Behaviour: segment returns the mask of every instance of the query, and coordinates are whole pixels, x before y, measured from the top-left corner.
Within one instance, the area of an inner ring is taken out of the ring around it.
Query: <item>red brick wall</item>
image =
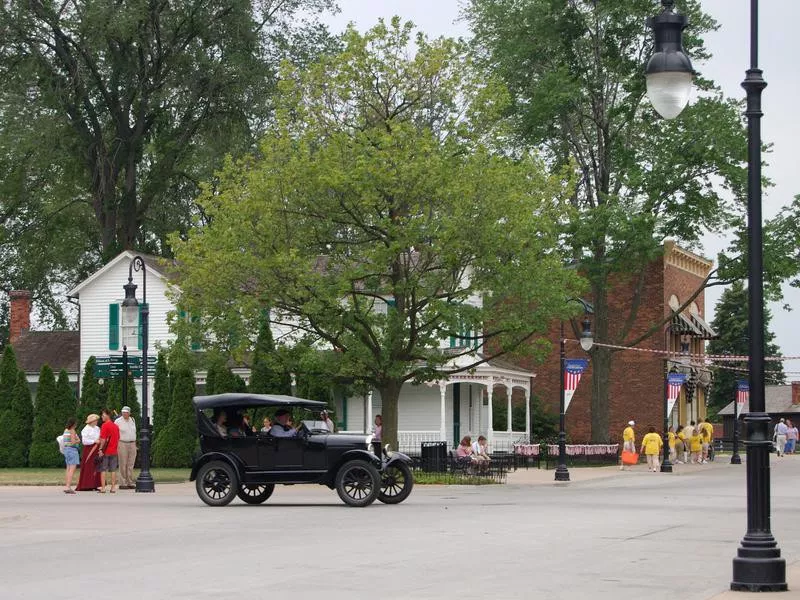
[[[30,330],[31,294],[29,291],[21,290],[14,290],[9,292],[10,304],[10,313],[9,340],[12,344],[22,335]]]

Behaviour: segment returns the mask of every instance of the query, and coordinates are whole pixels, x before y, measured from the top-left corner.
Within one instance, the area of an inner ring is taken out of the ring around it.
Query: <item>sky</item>
[[[800,3],[793,0],[768,0],[760,2],[760,36],[759,65],[768,84],[762,98],[762,137],[765,142],[773,144],[772,152],[764,157],[768,164],[763,173],[773,181],[774,186],[764,192],[763,211],[765,219],[773,216],[800,192],[800,182],[794,181],[798,165],[794,150],[796,141],[800,138],[800,121],[796,118],[794,109],[800,94],[800,71],[796,63],[796,24],[800,19]],[[693,62],[694,68],[715,81],[727,96],[744,98],[744,91],[740,86],[749,65],[750,2],[746,0],[702,0],[703,9],[719,23],[720,30],[706,35],[705,42],[713,57],[706,63]],[[469,28],[459,17],[463,0],[340,0],[341,13],[326,19],[333,30],[341,30],[351,21],[362,31],[370,27],[380,19],[398,15],[413,22],[430,36],[469,37]],[[784,304],[800,308],[800,289],[784,288],[784,302],[769,305],[773,316],[771,328],[784,355],[800,357],[800,310],[787,311],[782,308]],[[726,239],[710,234],[703,241],[703,254],[712,259],[727,246]],[[706,320],[713,320],[713,309],[724,288],[716,287],[706,291]],[[800,371],[800,360],[784,364],[785,371]],[[653,0],[654,15],[660,3]],[[680,11],[681,0],[675,4]]]

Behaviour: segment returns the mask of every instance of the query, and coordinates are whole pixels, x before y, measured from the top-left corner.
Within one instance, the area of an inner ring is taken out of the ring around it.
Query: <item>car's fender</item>
[[[198,471],[203,465],[213,460],[219,460],[228,463],[233,467],[237,474],[239,481],[243,481],[244,470],[244,466],[240,459],[234,455],[220,452],[208,452],[195,459],[192,466],[190,477],[190,481],[194,481]]]
[[[393,451],[390,457],[385,456],[382,464],[382,468],[385,468],[397,462],[402,462],[410,466],[412,464],[412,460],[409,456],[402,453]]]
[[[340,456],[335,464],[331,466],[326,477],[326,483],[332,485],[337,473],[342,465],[352,460],[360,460],[372,464],[376,469],[380,471],[382,467],[382,461],[374,454],[366,450],[357,449],[353,449],[346,452]]]

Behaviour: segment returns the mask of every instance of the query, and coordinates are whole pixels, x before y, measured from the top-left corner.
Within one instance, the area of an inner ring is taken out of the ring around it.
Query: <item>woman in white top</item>
[[[87,416],[85,427],[81,431],[81,440],[83,448],[80,465],[80,475],[78,484],[76,488],[77,491],[92,491],[100,487],[100,474],[96,471],[95,464],[95,460],[99,447],[98,442],[100,434],[100,427],[98,426],[99,416],[93,413]]]

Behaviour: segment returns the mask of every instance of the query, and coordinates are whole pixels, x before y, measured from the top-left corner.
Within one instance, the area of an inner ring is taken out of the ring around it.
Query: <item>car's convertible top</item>
[[[303,408],[323,410],[327,403],[285,395],[238,393],[225,393],[216,395],[200,396],[195,396],[192,401],[196,410],[235,407],[290,407],[294,406]]]

